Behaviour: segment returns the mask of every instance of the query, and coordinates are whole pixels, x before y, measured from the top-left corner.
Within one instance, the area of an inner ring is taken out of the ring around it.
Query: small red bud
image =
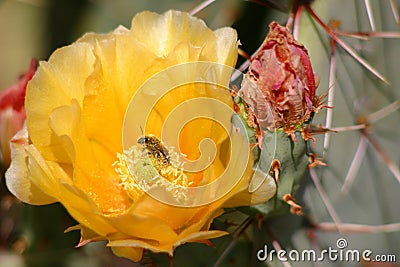
[[[242,87],[239,91],[239,95],[252,109],[258,120],[258,123],[261,128],[270,130],[281,129],[288,134],[292,134],[301,126],[310,119],[311,114],[315,109],[315,93],[317,86],[317,78],[313,71],[308,53],[305,47],[296,41],[290,31],[285,27],[281,26],[276,22],[272,22],[269,27],[270,31],[257,53],[251,59],[251,64],[248,71],[243,80]]]
[[[9,143],[11,139],[22,127],[26,117],[24,105],[26,89],[28,82],[32,79],[37,67],[37,61],[33,59],[28,70],[25,74],[20,76],[19,80],[13,85],[1,92],[0,97],[0,144],[1,160],[4,165],[8,166],[10,162],[10,145]]]

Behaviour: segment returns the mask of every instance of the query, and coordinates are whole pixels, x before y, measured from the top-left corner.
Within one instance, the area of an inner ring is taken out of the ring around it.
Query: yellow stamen
[[[182,162],[179,158],[184,156],[173,151],[173,148],[169,148],[169,157],[171,164],[164,166],[157,161],[157,158],[149,157],[147,151],[140,146],[135,145],[121,153],[117,153],[117,160],[113,165],[120,178],[120,186],[124,188],[131,199],[135,202],[147,191],[156,187],[164,187],[171,195],[173,197],[179,201],[184,201],[187,197],[187,191],[186,187],[190,187],[193,183],[188,177],[184,171]]]

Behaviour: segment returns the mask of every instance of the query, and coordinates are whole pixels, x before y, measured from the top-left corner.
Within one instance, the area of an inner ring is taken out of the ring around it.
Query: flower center
[[[180,202],[187,200],[187,191],[186,187],[193,185],[183,169],[183,164],[180,158],[185,156],[174,151],[172,147],[165,148],[155,136],[146,136],[139,139],[137,145],[134,145],[122,153],[117,153],[117,161],[113,165],[120,178],[120,185],[127,193],[131,199],[135,202],[147,191],[159,187],[164,188],[173,197]]]

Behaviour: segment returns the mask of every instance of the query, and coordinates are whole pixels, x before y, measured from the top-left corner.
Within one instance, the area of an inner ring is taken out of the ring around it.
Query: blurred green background
[[[171,9],[190,11],[203,1],[165,0],[95,0],[91,1],[75,0],[0,0],[0,90],[10,87],[27,68],[32,57],[45,61],[55,49],[73,42],[86,32],[109,32],[121,24],[129,28],[132,17],[142,10],[161,12]],[[192,244],[179,247],[176,251],[173,266],[247,266],[262,266],[266,263],[256,261],[255,252],[266,243],[276,238],[284,247],[298,249],[336,247],[336,240],[340,237],[346,237],[350,247],[356,249],[372,249],[375,253],[394,254],[400,261],[400,229],[390,232],[368,233],[345,233],[315,231],[310,222],[333,222],[318,192],[308,174],[304,178],[304,183],[297,197],[306,210],[306,217],[290,215],[268,218],[261,228],[257,228],[257,220],[250,221],[245,229],[238,228],[237,222],[247,223],[245,214],[233,210],[214,222],[214,228],[225,228],[231,220],[235,222],[228,228],[234,235],[213,241],[217,248],[207,247],[201,244]],[[169,266],[170,259],[165,255],[146,254],[142,263],[136,264],[116,257],[101,243],[88,245],[78,249],[73,248],[79,240],[79,233],[63,233],[64,229],[74,224],[73,219],[58,205],[35,207],[19,203],[6,192],[2,178],[0,192],[0,267],[47,266]],[[400,185],[372,145],[368,146],[363,156],[353,184],[348,193],[344,194],[340,190],[352,162],[361,134],[358,130],[333,134],[325,161],[330,166],[316,169],[317,175],[341,222],[368,225],[381,225],[400,222]],[[332,127],[354,125],[358,118],[379,110],[400,98],[400,38],[359,40],[342,38],[387,78],[391,85],[384,84],[362,67],[342,49],[338,48],[336,56],[337,60],[333,122]],[[284,24],[288,18],[287,13],[249,1],[231,0],[218,0],[197,14],[213,29],[224,26],[231,26],[237,29],[244,51],[252,55],[267,34],[269,21],[275,20]],[[356,31],[371,31],[364,2],[371,2],[377,31],[399,31],[388,0],[363,1],[359,0],[318,0],[312,6],[325,23],[333,19],[341,21],[341,30]],[[329,36],[304,13],[301,21],[299,39],[309,50],[314,69],[320,76],[319,94],[329,89]],[[400,112],[396,110],[372,125],[369,132],[398,169],[400,164]],[[363,263],[335,263],[329,262],[319,266],[368,266]],[[324,125],[326,110],[316,116],[314,123]],[[274,1],[260,0],[261,3],[277,2],[283,9],[287,8],[290,1]],[[323,139],[318,136],[315,150],[321,155]],[[294,263],[293,266],[313,266],[313,263]],[[284,266],[280,262],[273,262],[274,266]],[[400,2],[395,0],[397,13]],[[245,60],[239,58],[239,65]]]

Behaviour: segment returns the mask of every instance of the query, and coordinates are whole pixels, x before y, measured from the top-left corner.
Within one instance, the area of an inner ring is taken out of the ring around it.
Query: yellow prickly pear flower
[[[246,190],[253,171],[251,159],[244,167],[239,165],[232,172],[243,173],[233,188],[222,197],[204,204],[190,207],[176,206],[165,203],[143,192],[138,178],[145,180],[155,171],[155,175],[161,176],[176,186],[188,188],[216,180],[224,171],[229,160],[240,158],[241,150],[228,154],[229,147],[226,143],[229,134],[217,122],[204,118],[192,120],[184,125],[175,125],[183,128],[178,135],[176,153],[168,146],[165,151],[161,142],[157,148],[151,148],[145,139],[138,143],[137,135],[127,148],[124,143],[123,132],[126,113],[133,97],[147,80],[154,75],[182,63],[206,61],[233,67],[236,61],[238,43],[236,33],[232,28],[224,28],[212,31],[200,20],[182,12],[170,11],[160,15],[144,11],[133,18],[131,29],[120,27],[108,34],[87,34],[71,45],[56,50],[47,62],[41,62],[36,74],[27,86],[25,105],[27,118],[26,125],[11,141],[12,163],[6,174],[7,184],[11,192],[25,202],[38,205],[60,202],[80,224],[68,230],[81,230],[80,246],[93,241],[106,240],[116,255],[129,258],[136,261],[140,260],[144,249],[172,254],[175,247],[186,242],[195,242],[226,235],[223,231],[209,230],[211,221],[222,212],[223,207],[245,205],[266,201],[275,193],[275,184],[269,180],[257,191],[251,194]],[[169,113],[178,105],[190,99],[202,97],[215,99],[232,107],[231,98],[227,90],[212,91],[201,85],[184,85],[164,96],[156,103],[144,125],[139,121],[132,121],[133,130],[140,134],[142,126],[147,138],[153,138],[155,147]],[[186,173],[180,164],[171,164],[184,154],[188,161],[200,158],[199,142],[205,138],[213,140],[218,151],[214,160],[204,172]],[[192,198],[192,194],[171,194],[172,198],[177,197]],[[202,107],[213,112],[218,113],[213,107]],[[251,150],[244,143],[242,151]]]

